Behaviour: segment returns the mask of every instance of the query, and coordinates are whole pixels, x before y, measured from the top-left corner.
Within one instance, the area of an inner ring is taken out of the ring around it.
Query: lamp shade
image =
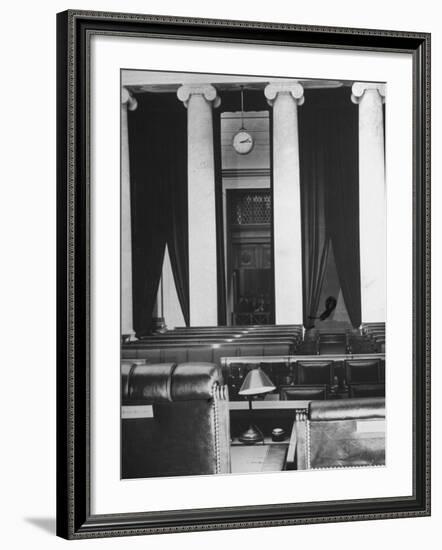
[[[240,395],[254,395],[271,392],[271,391],[275,390],[275,387],[264,371],[260,368],[249,371],[244,380],[238,393]]]

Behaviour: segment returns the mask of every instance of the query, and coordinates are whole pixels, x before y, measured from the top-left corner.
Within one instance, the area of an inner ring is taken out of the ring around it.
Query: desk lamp
[[[244,380],[238,393],[240,395],[247,396],[249,401],[249,414],[252,419],[252,396],[260,394],[268,393],[276,389],[275,387],[267,375],[266,375],[259,366],[258,368],[249,371]],[[240,441],[245,444],[250,445],[263,441],[263,433],[253,424],[251,422],[247,429],[239,438]]]

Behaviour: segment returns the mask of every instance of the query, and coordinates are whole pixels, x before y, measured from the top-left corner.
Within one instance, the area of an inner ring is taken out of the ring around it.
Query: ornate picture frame
[[[430,514],[430,34],[421,33],[235,21],[197,19],[150,15],[94,12],[70,10],[57,15],[57,234],[57,282],[58,288],[57,311],[57,535],[71,539],[224,529],[425,516]],[[93,334],[91,328],[92,293],[91,282],[91,228],[94,222],[91,194],[93,187],[90,158],[91,138],[91,41],[94,36],[172,41],[193,41],[201,48],[213,43],[246,44],[252,47],[301,48],[359,53],[374,52],[400,56],[407,55],[412,58],[412,221],[412,298],[412,326],[411,433],[411,494],[373,498],[339,499],[198,508],[127,511],[130,507],[114,513],[94,513],[92,503],[91,463],[93,451],[91,421],[94,409],[91,381],[94,373]]]

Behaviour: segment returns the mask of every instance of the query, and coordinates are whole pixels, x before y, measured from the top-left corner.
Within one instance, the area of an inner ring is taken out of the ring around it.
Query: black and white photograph
[[[348,536],[327,537],[335,548],[363,540],[372,547],[375,541],[350,523],[429,516],[431,511],[430,356],[430,33],[407,26],[384,30],[381,11],[374,27],[347,27],[339,15],[331,28],[313,24],[268,22],[186,16],[68,10],[57,14],[57,535],[69,539],[144,535],[187,536],[188,531],[233,530],[298,526],[295,544],[309,545],[320,524],[348,523]],[[389,547],[391,540],[379,534],[376,544]],[[286,544],[269,535],[264,545]]]
[[[386,365],[387,271],[385,139],[388,86],[385,82],[334,80],[293,74],[292,78],[274,76],[141,70],[127,68],[120,72],[121,208],[120,212],[121,280],[121,480],[158,477],[271,473],[300,470],[384,467],[388,461],[386,450]]]
[[[239,0],[113,0],[35,3],[4,3],[2,35],[2,237],[2,329],[3,341],[1,545],[7,550],[64,550],[69,542],[91,550],[377,550],[435,548],[442,537],[442,431],[442,344],[442,114],[442,35],[440,2],[324,0],[305,2]]]

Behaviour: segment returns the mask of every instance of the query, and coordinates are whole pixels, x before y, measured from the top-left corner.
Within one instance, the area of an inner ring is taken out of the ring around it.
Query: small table
[[[254,445],[237,444],[233,443],[230,448],[231,452],[231,473],[245,473],[268,472],[277,472],[285,469],[285,465],[287,452],[289,446],[288,442],[279,443],[271,442],[264,442],[264,444],[258,443]]]

